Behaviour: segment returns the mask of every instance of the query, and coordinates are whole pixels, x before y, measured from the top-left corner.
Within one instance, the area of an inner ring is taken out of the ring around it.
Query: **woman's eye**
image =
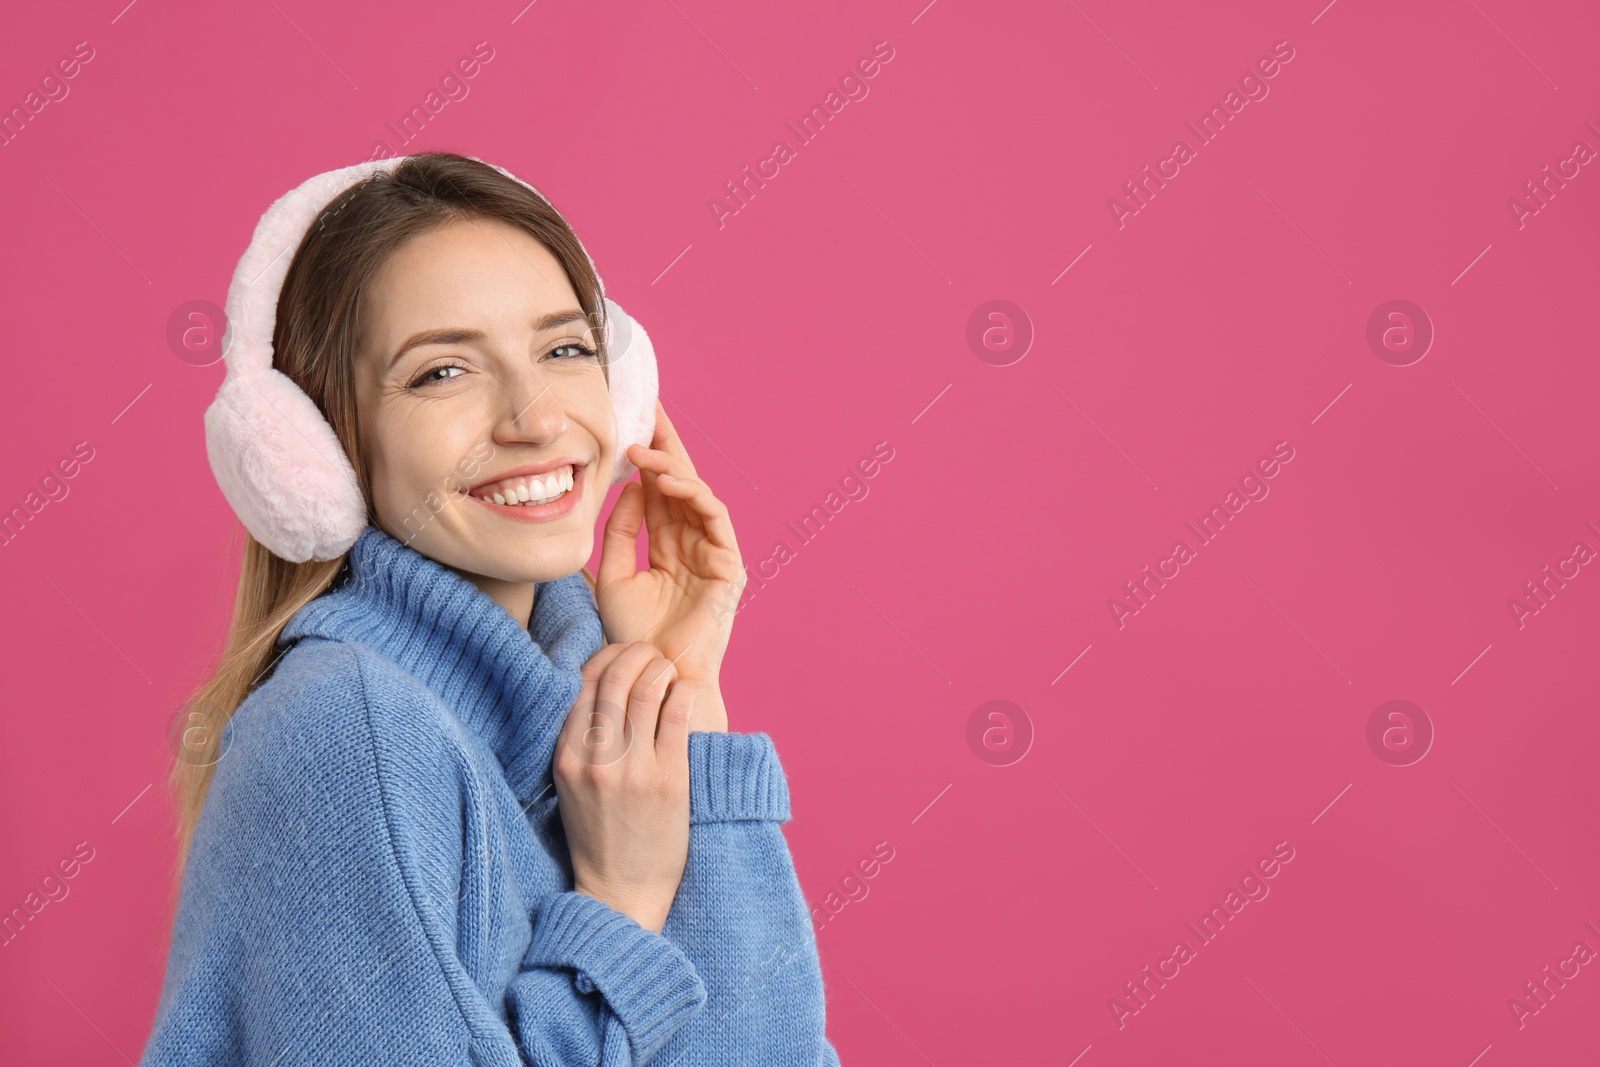
[[[585,344],[574,342],[560,345],[551,350],[551,355],[559,359],[573,359],[595,357],[599,354],[596,351]],[[564,351],[574,353],[565,356],[557,355]]]
[[[444,377],[434,377],[449,371],[459,371],[464,373],[464,369],[455,365],[442,365],[424,372],[420,375],[409,385],[412,388],[448,379]],[[453,377],[457,375],[449,375]]]

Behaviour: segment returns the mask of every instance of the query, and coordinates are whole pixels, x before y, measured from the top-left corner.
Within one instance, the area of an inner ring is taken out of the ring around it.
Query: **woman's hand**
[[[647,642],[603,646],[584,666],[582,691],[564,723],[554,758],[554,780],[578,890],[600,900],[660,934],[685,870],[689,838],[688,725],[694,698],[694,685],[676,679],[675,667]]]
[[[702,706],[691,729],[726,730],[726,715],[720,700],[720,668],[746,578],[728,510],[698,475],[662,404],[658,401],[652,448],[631,444],[626,455],[640,470],[640,482],[626,485],[607,523],[596,585],[597,603],[608,640],[618,642],[649,641],[674,662],[680,678],[696,683]],[[648,570],[637,570],[637,541],[642,523],[648,526]]]

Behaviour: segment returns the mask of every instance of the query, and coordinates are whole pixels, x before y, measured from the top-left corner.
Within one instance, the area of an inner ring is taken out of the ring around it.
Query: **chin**
[[[406,543],[421,554],[464,575],[474,575],[503,583],[544,583],[572,575],[583,569],[594,553],[597,517],[572,513],[555,522],[524,526],[497,520],[490,522],[436,522]]]
[[[508,582],[549,582],[576,573],[586,565],[594,551],[594,532],[586,530],[580,533],[534,536],[526,535],[512,539],[501,539],[507,543],[493,551],[486,552],[480,547],[473,554],[477,567],[468,564],[466,568],[488,577]]]

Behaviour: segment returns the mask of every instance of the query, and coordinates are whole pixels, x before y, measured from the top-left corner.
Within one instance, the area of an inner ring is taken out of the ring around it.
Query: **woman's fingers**
[[[579,732],[587,726],[595,705],[602,672],[627,648],[626,644],[606,644],[593,655],[581,669],[582,687],[568,718],[568,724],[581,719],[583,725],[579,727]]]
[[[569,778],[591,763],[595,743],[606,730],[606,719],[596,723],[595,717],[600,681],[605,669],[627,649],[628,645],[615,643],[603,646],[585,664],[581,671],[582,687],[567,717],[557,742],[554,767],[557,777]]]
[[[654,474],[670,474],[686,478],[697,478],[698,474],[686,455],[680,455],[664,449],[633,444],[629,449],[629,459],[643,471],[648,471]]]
[[[637,571],[637,542],[644,516],[644,492],[637,482],[629,482],[624,487],[605,525],[602,553],[596,580],[597,588],[603,588],[617,581],[632,577]]]
[[[633,683],[628,697],[627,714],[634,738],[652,742],[656,735],[660,710],[669,688],[678,676],[674,664],[649,645],[654,655],[645,664]],[[641,756],[650,752],[650,745],[641,743],[636,747]]]
[[[680,502],[686,507],[686,513],[694,516],[705,526],[708,534],[719,546],[733,548],[735,543],[731,522],[727,508],[714,494],[706,483],[696,475],[686,457],[677,457],[660,449],[646,449],[636,446],[630,453],[640,470],[642,478],[649,477],[653,493]]]
[[[660,710],[657,733],[655,739],[655,750],[659,761],[664,765],[674,767],[686,765],[689,728],[697,688],[691,682],[679,680],[672,685]]]
[[[580,673],[584,683],[583,689],[589,693],[591,701],[593,698],[593,689],[597,686],[602,672],[610,663],[628,647],[626,643],[609,643],[596,651],[585,664]]]
[[[687,480],[671,475],[660,475],[657,480],[657,490],[664,495],[681,501],[700,522],[711,541],[721,547],[735,550],[737,546],[729,511],[724,503],[715,496],[708,485],[697,478]]]
[[[649,525],[652,530],[656,528],[658,521],[665,520],[670,513],[656,497],[656,476],[666,474],[685,479],[695,479],[699,476],[688,452],[659,399],[658,398],[655,429],[650,447],[632,443],[627,449],[628,458],[641,472],[641,480],[648,491],[647,507],[652,504],[658,505],[657,509],[649,512]]]
[[[695,476],[695,469],[687,450],[669,417],[662,403],[658,397],[655,427],[652,440],[652,448],[665,452],[681,460],[686,467],[689,476]]]
[[[672,507],[668,499],[660,493],[657,481],[658,471],[653,468],[661,465],[659,461],[650,460],[650,450],[634,444],[629,450],[630,459],[640,458],[645,461],[642,465],[636,461],[635,465],[639,467],[645,523],[653,540],[660,536],[663,530],[674,518]]]
[[[584,666],[584,689],[563,732],[563,742],[557,754],[554,779],[576,890],[601,900],[650,929],[661,933],[686,867],[690,818],[686,702],[693,698],[676,683],[674,666],[649,642],[607,645]],[[571,735],[595,732],[594,720],[608,736],[600,742],[574,742]],[[666,741],[657,738],[658,726]]]
[[[641,672],[652,659],[659,657],[659,652],[647,642],[635,642],[625,646],[602,670],[599,677],[595,702],[583,735],[584,751],[588,762],[595,765],[609,765],[624,757],[634,742],[635,731],[628,728],[630,694]],[[653,730],[644,736],[653,738]]]

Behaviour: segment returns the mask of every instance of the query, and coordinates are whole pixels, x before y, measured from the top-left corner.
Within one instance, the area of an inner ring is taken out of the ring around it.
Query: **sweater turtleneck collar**
[[[532,618],[526,629],[482,590],[450,569],[408,547],[374,525],[368,525],[351,548],[337,584],[299,611],[277,639],[281,647],[307,636],[365,644],[401,666],[438,695],[464,725],[482,737],[499,758],[514,792],[526,806],[549,788],[555,741],[581,689],[581,668],[605,641],[594,596],[581,572],[537,586]]]

